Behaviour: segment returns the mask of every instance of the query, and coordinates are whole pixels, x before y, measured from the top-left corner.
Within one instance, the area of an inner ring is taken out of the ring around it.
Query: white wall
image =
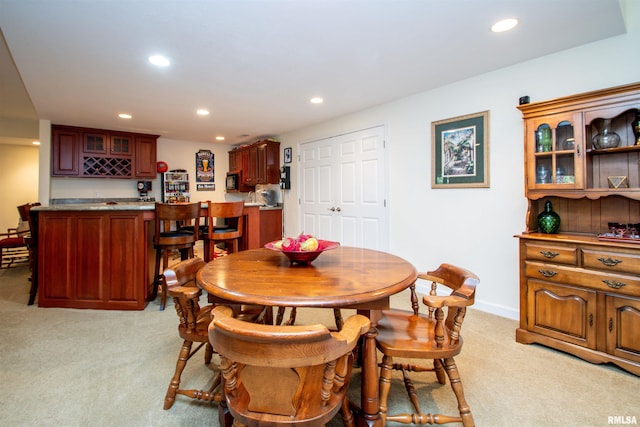
[[[0,227],[0,233],[6,233],[8,228],[13,228],[17,227],[19,220],[18,206],[23,204],[36,202],[38,195],[38,164],[39,150],[38,146],[7,145],[1,144],[0,149],[0,175],[2,183],[0,193]]]
[[[295,234],[298,229],[297,198],[297,156],[299,143],[381,124],[387,125],[388,138],[387,142],[390,174],[388,201],[390,212],[390,252],[405,258],[414,264],[418,270],[432,269],[444,261],[467,267],[481,277],[475,308],[516,319],[519,312],[518,286],[519,281],[517,240],[513,236],[524,230],[526,203],[524,196],[523,143],[523,122],[517,106],[519,97],[529,94],[532,102],[634,82],[639,80],[640,57],[637,53],[640,42],[640,2],[627,2],[627,34],[548,56],[473,78],[320,124],[281,135],[281,148],[293,146],[292,190],[285,192],[285,234]],[[431,189],[431,122],[490,109],[490,189]]]

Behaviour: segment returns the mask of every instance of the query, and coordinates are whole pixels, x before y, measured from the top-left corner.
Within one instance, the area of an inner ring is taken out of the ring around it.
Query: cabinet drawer
[[[548,244],[530,243],[525,243],[526,250],[525,255],[527,260],[535,260],[565,264],[573,265],[577,265],[578,255],[578,248],[575,246],[557,246]]]
[[[554,283],[574,285],[601,291],[606,292],[636,296],[640,296],[640,277],[615,273],[599,272],[574,267],[528,261],[525,264],[526,276],[530,278],[549,281]]]
[[[608,252],[600,250],[582,249],[583,266],[586,268],[591,268],[603,271],[608,271],[624,273],[640,274],[640,255],[637,253],[615,252]]]

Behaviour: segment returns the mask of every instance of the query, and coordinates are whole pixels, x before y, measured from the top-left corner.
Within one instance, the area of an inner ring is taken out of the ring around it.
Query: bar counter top
[[[31,208],[35,211],[123,211],[145,211],[154,210],[155,201],[107,201],[105,202],[83,203],[82,202],[74,203],[57,203],[38,206]],[[282,205],[274,206],[266,206],[259,203],[245,203],[245,207],[259,207],[260,210],[273,210],[282,209]],[[206,203],[203,203],[203,208],[206,208]]]
[[[32,208],[35,211],[114,211],[137,210],[141,211],[154,210],[154,202],[105,202],[103,203],[84,203],[62,204],[43,205]]]

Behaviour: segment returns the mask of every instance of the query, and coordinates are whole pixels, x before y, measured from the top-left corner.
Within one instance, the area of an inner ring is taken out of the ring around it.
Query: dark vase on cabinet
[[[546,201],[544,211],[538,215],[538,223],[540,231],[547,234],[556,234],[560,226],[560,218],[558,214],[552,209],[552,204],[550,201]]]

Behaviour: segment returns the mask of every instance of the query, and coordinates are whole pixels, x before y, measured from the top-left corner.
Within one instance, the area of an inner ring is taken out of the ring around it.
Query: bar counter
[[[154,202],[105,202],[98,203],[53,204],[32,209],[37,218],[37,269],[33,279],[37,284],[38,306],[45,307],[133,310],[142,310],[146,305],[153,281],[154,253],[152,240],[153,234]]]
[[[143,310],[153,292],[154,264],[155,251],[153,244],[155,202],[126,199],[91,199],[89,203],[83,203],[86,199],[65,199],[62,203],[52,200],[51,204],[34,207],[31,211],[35,230],[36,261],[29,304],[33,304],[36,296],[40,307],[131,310]],[[281,238],[282,228],[282,206],[265,207],[258,203],[246,203],[245,208],[245,230],[240,249],[255,249],[267,242]],[[202,216],[206,216],[206,206],[203,202]]]

